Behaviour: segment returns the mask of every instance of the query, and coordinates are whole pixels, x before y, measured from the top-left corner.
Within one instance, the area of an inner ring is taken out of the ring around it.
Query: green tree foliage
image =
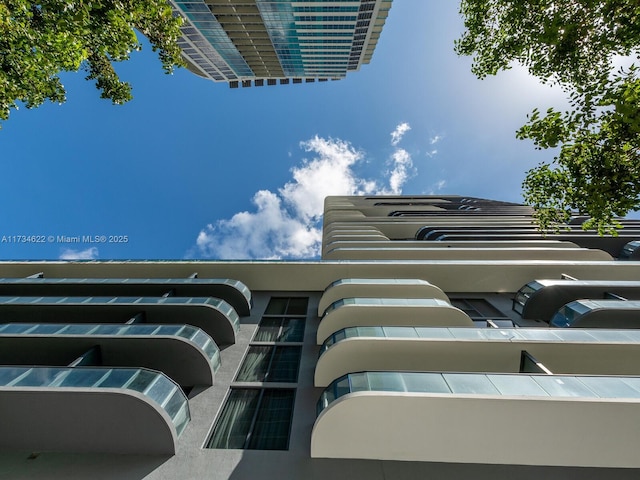
[[[166,0],[0,0],[0,119],[8,120],[11,108],[17,108],[17,102],[22,102],[29,108],[37,107],[47,100],[59,103],[64,102],[66,93],[59,77],[60,72],[85,70],[88,80],[94,80],[102,98],[110,99],[115,105],[131,100],[131,85],[120,80],[113,67],[113,63],[129,59],[130,52],[140,49],[135,29],[149,38],[154,51],[158,51],[164,70],[170,74],[174,66],[182,65],[177,39],[180,35],[181,18],[174,17]]]
[[[544,163],[529,171],[523,184],[525,201],[534,207],[540,228],[544,230],[556,230],[576,211],[591,216],[584,228],[595,228],[600,234],[615,233],[619,225],[616,218],[640,207],[640,70],[635,66],[616,70],[615,63],[624,57],[638,60],[640,56],[640,2],[636,0],[534,0],[525,2],[498,0],[462,0],[460,11],[464,18],[466,30],[454,46],[457,54],[473,56],[472,70],[480,79],[520,63],[542,81],[559,85],[568,93],[572,110],[562,113],[549,108],[544,116],[537,109],[530,115],[528,123],[517,131],[517,138],[532,140],[538,149],[559,148],[559,155],[550,163]]]

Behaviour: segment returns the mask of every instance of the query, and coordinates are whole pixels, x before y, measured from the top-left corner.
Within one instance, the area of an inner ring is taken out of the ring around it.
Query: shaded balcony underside
[[[317,332],[317,344],[321,345],[328,337],[342,328],[356,326],[411,326],[434,327],[473,327],[473,320],[462,311],[450,305],[352,305],[348,304],[328,312],[321,320]],[[426,299],[415,299],[419,301],[429,301]],[[432,300],[436,302],[443,302],[439,300]]]
[[[130,319],[140,313],[144,313],[145,323],[154,324],[187,324],[200,328],[212,338],[219,345],[227,345],[235,343],[236,328],[232,321],[222,312],[213,306],[201,303],[182,304],[90,303],[68,303],[0,303],[0,315],[4,322],[11,323],[21,322],[30,323],[125,323]]]
[[[171,455],[175,453],[177,436],[169,418],[158,406],[147,400],[139,393],[114,389],[98,391],[79,388],[60,389],[31,387],[0,387],[0,450],[23,450],[33,452],[52,452],[142,454],[158,454]]]
[[[327,308],[336,301],[346,298],[380,298],[384,297],[409,298],[434,298],[443,300],[449,302],[448,298],[440,288],[423,280],[413,279],[344,279],[332,283],[324,292],[318,304],[318,315],[322,316]]]
[[[425,338],[414,339],[406,338],[386,338],[352,337],[340,341],[333,345],[320,356],[315,369],[315,386],[324,387],[340,376],[353,372],[366,371],[392,371],[485,372],[519,373],[522,351],[527,351],[555,374],[630,375],[640,375],[640,336],[635,342],[631,340],[588,342],[577,340],[567,341],[511,339],[500,340]]]
[[[521,316],[526,319],[537,319],[549,323],[554,315],[561,307],[570,302],[581,299],[600,299],[605,298],[605,294],[615,294],[631,300],[640,300],[640,282],[603,280],[565,280],[545,279],[531,282],[520,289],[515,298],[521,305]]]
[[[193,279],[129,278],[125,279],[111,278],[101,279],[81,278],[1,278],[0,283],[0,296],[92,296],[125,296],[158,297],[168,293],[178,297],[208,297],[219,298],[229,303],[240,316],[250,315],[251,293],[247,287],[239,281],[228,279]]]
[[[215,371],[209,360],[196,345],[184,339],[167,337],[155,337],[81,336],[67,335],[48,336],[0,334],[0,365],[27,365],[66,366],[95,346],[99,347],[101,360],[100,365],[116,367],[148,368],[162,372],[183,387],[191,387],[196,385],[209,386],[213,385]]]
[[[493,248],[429,248],[429,243],[425,243],[425,246],[414,248],[401,245],[397,246],[391,241],[386,248],[372,247],[338,247],[328,250],[323,257],[328,260],[367,260],[371,259],[388,260],[405,260],[409,259],[432,260],[512,260],[516,259],[527,260],[577,260],[603,261],[612,260],[611,255],[604,251],[596,249],[574,248],[541,248],[535,247]]]

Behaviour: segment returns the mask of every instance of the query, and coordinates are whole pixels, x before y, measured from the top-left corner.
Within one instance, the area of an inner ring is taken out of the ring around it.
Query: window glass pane
[[[263,382],[266,376],[274,347],[266,346],[251,346],[249,349],[238,374],[236,381],[259,382]]]
[[[258,342],[275,342],[279,335],[281,327],[282,322],[282,318],[276,318],[266,317],[268,318],[263,318],[260,322],[258,330],[257,330],[253,341]]]
[[[275,450],[284,450],[288,449],[290,427],[291,425],[295,394],[293,390],[270,389],[264,391],[253,430],[251,433],[248,449]]]
[[[345,381],[338,381],[336,384],[336,397],[347,394],[351,392],[366,391],[370,391],[369,385],[367,379],[366,373],[357,373],[351,374],[345,377]]]
[[[541,396],[548,396],[548,393],[541,388],[533,379],[532,377],[524,375],[488,375],[489,379],[498,390],[504,395]]]
[[[579,380],[587,386],[591,390],[595,392],[598,396],[606,398],[636,398],[640,397],[640,391],[634,388],[629,384],[625,383],[622,379],[613,377],[581,377]]]
[[[213,434],[207,446],[209,448],[239,449],[244,448],[247,437],[249,433],[258,402],[260,390],[256,389],[232,389],[215,426]]]
[[[397,327],[389,326],[383,328],[386,337],[395,338],[417,338],[417,333],[415,329],[411,327]]]
[[[135,370],[125,369],[112,369],[106,378],[102,380],[99,386],[103,388],[118,388],[122,387],[125,383],[131,379],[132,375],[135,374]]]
[[[106,373],[103,369],[97,370],[76,368],[70,371],[69,373],[59,385],[66,387],[91,387],[99,381]]]
[[[290,298],[288,307],[286,313],[289,315],[306,315],[307,311],[308,298]]]
[[[301,318],[291,318],[289,319],[284,319],[282,331],[278,341],[283,342],[302,342],[304,338],[305,319]]]
[[[270,299],[269,303],[265,311],[265,315],[270,315],[285,314],[288,302],[288,298],[281,298],[275,297]]]
[[[451,393],[449,387],[443,378],[441,374],[435,373],[401,373],[400,375],[402,376],[408,392],[414,392],[443,393]]]
[[[396,372],[367,372],[366,374],[371,391],[392,391],[401,392],[406,390],[401,376]]]
[[[43,324],[45,325],[38,325],[33,329],[29,331],[29,334],[53,334],[57,332],[63,328],[63,326],[59,325],[49,325]]]
[[[544,375],[530,377],[537,383],[551,396],[568,397],[596,397],[597,395],[576,378],[570,377],[564,377]]]
[[[420,338],[438,338],[449,339],[453,338],[453,336],[449,329],[445,328],[431,327],[416,327],[415,329],[417,333]]]
[[[301,347],[276,347],[274,356],[269,373],[267,375],[265,380],[269,382],[297,382],[298,370],[301,353]]]
[[[10,367],[2,367],[0,370],[0,386],[4,386],[12,381],[28,370],[28,367],[16,367],[18,368]]]
[[[3,334],[7,334],[22,333],[34,327],[34,325],[30,324],[10,324],[6,326],[5,327],[2,332]]]
[[[165,411],[169,414],[172,419],[175,419],[178,414],[180,413],[184,406],[187,401],[180,388],[176,388],[173,394],[169,399],[164,406]],[[169,380],[163,379],[167,382]]]
[[[450,387],[453,393],[470,394],[481,394],[496,395],[500,393],[485,375],[469,374],[442,374]]]
[[[138,373],[132,381],[128,386],[128,388],[139,392],[143,392],[150,384],[155,378],[158,374],[151,371],[145,370],[139,370]]]

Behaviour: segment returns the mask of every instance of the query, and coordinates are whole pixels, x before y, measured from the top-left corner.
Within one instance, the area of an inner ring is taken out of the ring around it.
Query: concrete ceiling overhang
[[[199,346],[187,339],[175,336],[128,336],[106,335],[56,335],[4,334],[0,333],[0,365],[47,365],[65,366],[95,346],[100,347],[101,365],[115,367],[147,368],[162,372],[183,387],[202,386],[212,386],[215,376],[215,370],[209,359]]]
[[[25,277],[38,272],[44,272],[45,277],[110,278],[164,278],[187,277],[197,270],[200,278],[219,278],[224,277],[238,279],[253,291],[323,291],[330,283],[339,278],[412,278],[423,279],[447,292],[493,292],[515,292],[523,285],[536,278],[559,278],[563,274],[583,279],[620,280],[637,280],[640,275],[640,262],[543,260],[507,261],[395,260],[357,261],[252,261],[50,261],[0,262],[0,273],[6,277]]]

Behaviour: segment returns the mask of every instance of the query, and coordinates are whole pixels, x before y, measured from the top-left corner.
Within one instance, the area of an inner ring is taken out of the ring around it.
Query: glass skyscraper
[[[275,85],[278,81],[282,84],[341,79],[350,71],[358,70],[362,64],[369,63],[393,0],[170,0],[175,12],[184,18],[183,35],[179,42],[189,69],[200,76],[216,81],[228,82],[231,87]]]

